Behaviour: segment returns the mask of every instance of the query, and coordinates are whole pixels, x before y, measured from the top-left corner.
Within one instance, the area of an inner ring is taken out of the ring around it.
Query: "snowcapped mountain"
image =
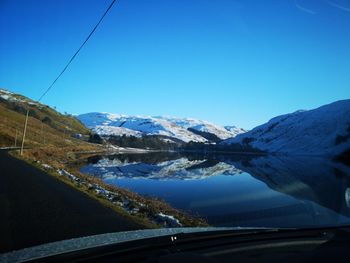
[[[211,122],[188,118],[182,118],[162,117],[158,117],[173,123],[177,124],[177,125],[186,129],[190,129],[194,131],[202,132],[216,135],[220,140],[229,139],[227,138],[234,137],[239,134],[245,132],[245,130],[240,128],[236,128],[235,126],[225,126],[228,127],[233,127],[236,129],[227,129],[224,127],[210,123]]]
[[[321,154],[339,154],[350,149],[350,100],[343,100],[322,106],[316,109],[305,111],[300,111],[276,117],[264,124],[259,126],[248,132],[241,134],[236,137],[225,140],[220,144],[238,144],[251,147],[270,152],[276,152],[302,154],[312,154],[316,155]]]
[[[184,142],[188,142],[192,141],[197,142],[207,142],[208,140],[206,134],[211,134],[221,140],[233,137],[240,133],[244,132],[244,129],[228,130],[223,127],[204,121],[187,118],[179,118],[163,117],[159,116],[155,117],[145,116],[133,116],[117,114],[93,112],[80,115],[77,116],[80,121],[95,132],[101,135],[107,136],[110,135],[123,136],[121,135],[140,137],[144,135],[159,135],[180,140]]]

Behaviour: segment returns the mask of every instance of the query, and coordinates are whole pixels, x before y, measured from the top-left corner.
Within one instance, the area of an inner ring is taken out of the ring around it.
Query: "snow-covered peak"
[[[228,130],[221,126],[206,121],[190,118],[186,118],[166,117],[161,117],[159,118],[165,119],[171,122],[175,123],[180,126],[187,129],[192,128],[190,129],[196,130],[202,132],[210,133],[215,135],[220,139],[226,139],[231,137],[235,137],[238,134],[245,131],[243,131],[239,132],[238,130],[232,131]]]
[[[0,89],[0,98],[4,99],[5,100],[12,101],[16,100],[16,101],[18,100],[15,95],[15,94],[9,91],[2,89]]]
[[[350,148],[350,100],[342,100],[326,105],[322,106],[316,109],[305,111],[300,111],[275,117],[268,122],[259,126],[248,132],[231,139],[225,140],[222,144],[237,144],[248,145],[255,148],[271,152],[282,152],[304,154],[338,154]]]
[[[197,131],[214,134],[221,139],[226,139],[235,136],[242,131],[237,130],[233,131],[229,131],[223,127],[204,121],[188,118],[161,117],[161,116],[154,117],[148,116],[134,116],[119,114],[93,112],[80,115],[77,116],[79,120],[83,122],[85,125],[101,135],[116,135],[120,136],[123,135],[139,137],[143,135],[160,135],[177,139],[186,142],[194,141],[195,142],[207,142],[208,140],[199,134],[190,130],[190,128]]]
[[[15,94],[7,90],[3,89],[0,88],[0,94],[14,95]]]

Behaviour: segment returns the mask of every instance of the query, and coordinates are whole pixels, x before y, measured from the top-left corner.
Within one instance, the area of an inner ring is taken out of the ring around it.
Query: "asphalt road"
[[[108,208],[104,207],[97,201],[90,198],[86,195],[61,182],[57,179],[31,166],[24,162],[10,156],[4,151],[0,151],[0,253],[45,243],[50,242],[83,236],[113,232],[141,229],[143,227],[132,222]]]

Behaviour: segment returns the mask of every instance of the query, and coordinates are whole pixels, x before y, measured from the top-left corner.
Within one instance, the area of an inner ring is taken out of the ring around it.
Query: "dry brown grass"
[[[52,146],[59,147],[70,146],[85,143],[81,141],[72,137],[65,133],[55,129],[44,123],[42,121],[32,117],[28,117],[28,122],[25,142],[25,146],[29,147],[46,146]],[[19,113],[8,109],[0,104],[0,147],[8,147],[15,146],[15,142],[16,134],[17,132],[17,146],[20,146],[22,140],[23,134],[23,130],[25,119],[25,115]]]

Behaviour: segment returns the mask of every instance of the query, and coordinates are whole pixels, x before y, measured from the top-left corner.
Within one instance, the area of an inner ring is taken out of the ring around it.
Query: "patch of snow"
[[[176,143],[172,140],[167,138],[162,138],[162,142],[163,141],[167,143]]]
[[[247,131],[241,128],[234,126],[225,126],[224,128],[228,131],[235,134],[236,136],[243,133],[247,132]],[[234,135],[233,137],[235,137]]]
[[[9,91],[4,89],[0,89],[0,93],[9,94],[7,95],[12,95],[13,93]]]
[[[161,220],[160,221],[165,223],[167,226],[172,227],[181,227],[182,225],[178,219],[177,219],[173,216],[168,215],[161,213],[160,212],[157,216],[157,220]]]
[[[58,174],[62,176],[65,176],[73,181],[78,182],[80,182],[80,179],[74,175],[70,173],[63,169],[59,169],[58,171],[57,169]]]
[[[52,169],[52,166],[51,166],[47,164],[42,164],[42,167],[46,169]]]
[[[127,128],[121,127],[110,126],[100,125],[96,125],[92,130],[96,133],[102,136],[112,136],[110,135],[118,136],[122,136],[124,135],[128,137],[132,136],[137,137],[141,137],[142,135],[142,133],[141,132],[132,130]]]
[[[24,99],[20,98],[19,97],[18,95],[9,91],[2,89],[0,89],[0,96],[1,98],[9,101],[14,102],[26,103],[30,105],[39,105],[39,104],[35,102],[28,99]]]
[[[1,94],[0,96],[2,99],[9,100],[10,98],[10,96],[5,94],[6,95]]]

